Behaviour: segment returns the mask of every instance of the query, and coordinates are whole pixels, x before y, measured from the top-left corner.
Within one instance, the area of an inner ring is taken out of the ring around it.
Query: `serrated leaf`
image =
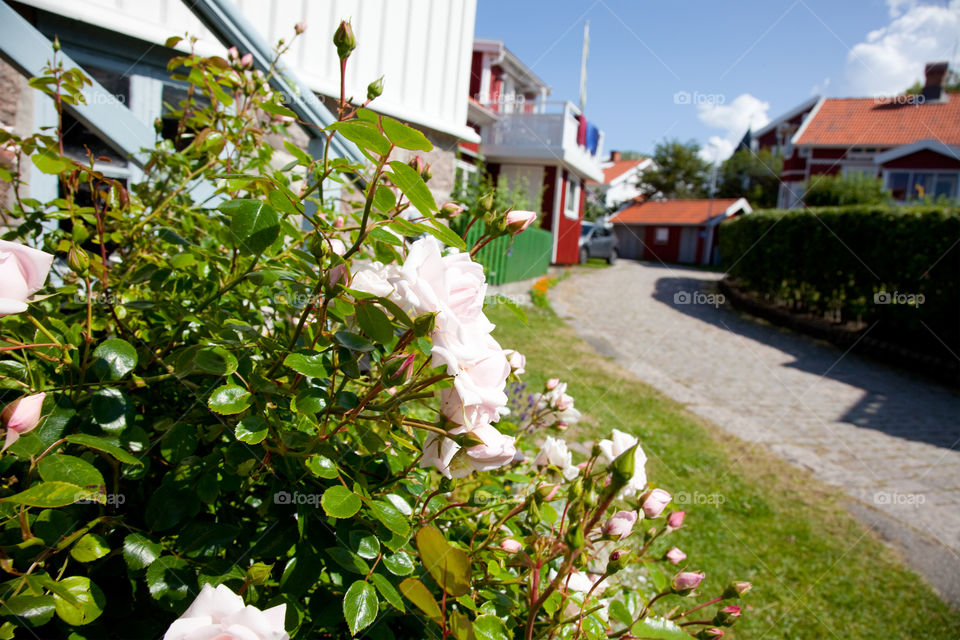
[[[219,376],[226,376],[232,374],[237,370],[238,362],[234,355],[222,347],[206,347],[198,350],[193,356],[193,363],[197,369],[204,373]]]
[[[106,604],[106,599],[102,591],[88,578],[81,576],[71,576],[58,581],[72,594],[73,602],[67,600],[55,593],[53,597],[54,605],[58,617],[69,625],[78,626],[86,625],[95,620],[100,616]]]
[[[374,345],[370,342],[357,334],[342,330],[337,332],[334,337],[338,344],[354,351],[367,352],[373,351]]]
[[[379,185],[374,195],[373,206],[383,213],[386,213],[392,210],[396,205],[397,201],[396,194],[388,187],[384,185]]]
[[[334,485],[325,491],[321,499],[321,505],[326,513],[331,517],[343,519],[352,517],[360,510],[362,503],[360,497],[342,485]]]
[[[324,378],[330,374],[325,367],[323,361],[323,354],[318,353],[310,354],[295,353],[287,356],[282,364],[305,376],[316,378]]]
[[[361,147],[372,151],[381,156],[389,153],[391,144],[389,140],[381,134],[376,125],[370,122],[358,120],[333,123],[327,128],[338,132],[345,138]]]
[[[386,343],[390,342],[394,335],[393,326],[386,314],[373,304],[365,303],[358,303],[356,306],[356,318],[359,325],[365,334],[380,343]]]
[[[352,635],[354,635],[374,622],[378,612],[378,599],[374,587],[364,581],[356,581],[349,588],[344,596],[343,611]]]
[[[273,115],[284,116],[297,119],[297,114],[288,108],[274,102],[264,101],[259,105],[262,110]]]
[[[181,602],[188,599],[194,591],[191,587],[195,582],[195,575],[189,564],[181,558],[169,555],[164,555],[152,562],[147,569],[145,577],[150,594],[154,599],[174,603]]]
[[[305,389],[299,392],[295,398],[291,403],[291,410],[301,414],[314,415],[325,410],[327,406],[327,392],[322,389],[315,389]]]
[[[623,602],[619,600],[615,600],[610,603],[608,612],[610,618],[618,622],[627,627],[631,626],[633,622],[633,617]]]
[[[253,445],[258,444],[265,439],[269,431],[266,422],[261,418],[257,416],[247,416],[240,421],[235,428],[235,436],[241,441]]]
[[[251,394],[245,389],[237,385],[227,384],[219,387],[212,393],[207,403],[209,408],[213,411],[222,415],[231,415],[240,413],[249,407],[251,399]]]
[[[408,519],[393,504],[383,501],[375,501],[369,505],[374,517],[391,531],[401,536],[408,536],[410,532],[410,527]]]
[[[92,364],[92,370],[100,379],[119,380],[135,368],[138,360],[137,351],[126,341],[119,338],[109,338],[103,342],[93,351],[93,355],[96,359]]]
[[[333,461],[326,457],[321,455],[315,455],[306,459],[305,464],[307,468],[314,476],[329,479],[334,479],[338,477],[338,470],[336,465]]]
[[[104,538],[96,534],[89,533],[82,536],[70,549],[70,554],[73,558],[82,563],[91,562],[108,554],[110,549]]]
[[[462,238],[450,229],[437,221],[433,220],[428,224],[424,226],[424,230],[429,234],[436,238],[446,245],[451,247],[455,247],[459,249],[465,249],[465,244]]]
[[[343,547],[332,547],[326,549],[326,553],[339,565],[345,570],[362,575],[366,575],[370,570],[369,564],[358,555],[352,551]]]
[[[501,619],[494,615],[488,614],[477,617],[473,624],[473,629],[476,640],[510,640],[510,635],[505,625]]]
[[[81,501],[91,501],[104,502],[103,494],[98,490],[93,490],[68,483],[55,481],[36,483],[24,491],[2,499],[2,502],[6,502],[44,508],[53,508],[66,506]]]
[[[432,194],[419,173],[402,161],[390,161],[390,166],[392,170],[388,175],[393,183],[404,193],[412,205],[425,216],[430,217],[437,207]]]
[[[441,613],[440,608],[436,600],[427,587],[418,578],[407,578],[401,582],[399,586],[401,593],[424,613],[433,620],[439,624],[441,620]]]
[[[470,559],[467,554],[448,543],[443,535],[437,528],[427,526],[420,529],[416,535],[416,544],[424,566],[439,586],[444,589],[447,593],[456,597],[468,593],[470,589],[471,573]]]
[[[121,462],[129,464],[142,465],[143,463],[131,453],[123,449],[119,446],[101,437],[85,434],[72,434],[65,437],[66,441],[71,443],[80,445],[108,453]]]
[[[401,612],[405,614],[405,607],[401,596],[399,592],[386,576],[378,573],[373,573],[370,578],[371,581],[385,601]]]
[[[432,150],[433,146],[427,138],[418,130],[404,124],[388,116],[383,116],[381,120],[381,125],[385,134],[394,145],[403,149],[428,151]]]
[[[44,457],[38,464],[38,471],[41,478],[48,482],[58,481],[74,485],[92,490],[96,490],[105,485],[103,476],[92,464],[80,458],[63,454],[55,454]]]
[[[149,567],[161,554],[162,550],[162,546],[143,535],[134,533],[129,535],[124,538],[122,553],[128,568],[135,571]]]
[[[633,625],[631,629],[631,634],[637,637],[661,640],[689,640],[690,636],[680,627],[675,623],[665,618],[647,617]]]
[[[399,576],[404,576],[409,575],[414,572],[415,566],[413,560],[410,555],[403,551],[399,551],[391,555],[383,557],[382,561],[385,567],[393,574]]]
[[[280,227],[278,214],[271,206],[262,201],[253,199],[234,199],[219,204],[218,209],[231,217],[230,230],[235,245],[244,255],[259,255],[279,237]]]

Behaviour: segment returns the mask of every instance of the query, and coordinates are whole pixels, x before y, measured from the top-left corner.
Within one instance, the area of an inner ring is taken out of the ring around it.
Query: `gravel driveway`
[[[960,397],[943,387],[739,313],[719,302],[716,284],[721,274],[674,266],[621,261],[614,267],[594,270],[578,269],[551,291],[552,306],[597,351],[611,356],[646,382],[737,437],[762,444],[786,460],[811,470],[818,478],[841,488],[850,497],[849,510],[886,540],[951,601],[960,604]]]

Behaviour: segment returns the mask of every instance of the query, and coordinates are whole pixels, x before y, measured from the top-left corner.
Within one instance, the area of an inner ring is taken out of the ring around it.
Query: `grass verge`
[[[567,441],[592,441],[616,428],[638,435],[649,458],[648,478],[675,496],[675,500],[687,499],[686,528],[669,536],[665,546],[677,545],[689,555],[688,568],[707,572],[706,594],[714,594],[735,578],[753,582],[754,590],[741,602],[749,608],[734,629],[739,638],[837,639],[914,638],[954,640],[960,637],[960,612],[947,606],[922,579],[903,565],[897,556],[844,511],[841,494],[758,446],[742,442],[696,416],[644,384],[609,359],[595,353],[549,310],[530,308],[526,325],[505,308],[492,308],[488,314],[497,325],[495,335],[505,348],[515,348],[527,356],[525,379],[533,389],[555,375],[563,378],[585,419],[565,434]]]

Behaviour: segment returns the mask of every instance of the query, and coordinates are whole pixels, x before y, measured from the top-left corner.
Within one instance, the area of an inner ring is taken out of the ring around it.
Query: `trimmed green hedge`
[[[721,253],[728,272],[742,286],[769,301],[786,305],[799,312],[816,314],[837,322],[862,321],[872,325],[870,335],[950,359],[960,348],[960,206],[931,206],[903,207],[860,205],[848,207],[819,208],[785,211],[773,210],[756,212],[722,223],[719,235]]]

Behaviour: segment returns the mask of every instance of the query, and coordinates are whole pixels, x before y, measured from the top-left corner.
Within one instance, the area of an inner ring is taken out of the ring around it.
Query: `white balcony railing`
[[[539,102],[540,112],[500,113],[497,122],[483,128],[482,139],[485,155],[492,160],[506,161],[512,158],[519,160],[561,160],[586,177],[597,180],[603,178],[600,166],[603,150],[603,132],[599,130],[597,145],[593,152],[577,143],[580,110],[571,102]]]

